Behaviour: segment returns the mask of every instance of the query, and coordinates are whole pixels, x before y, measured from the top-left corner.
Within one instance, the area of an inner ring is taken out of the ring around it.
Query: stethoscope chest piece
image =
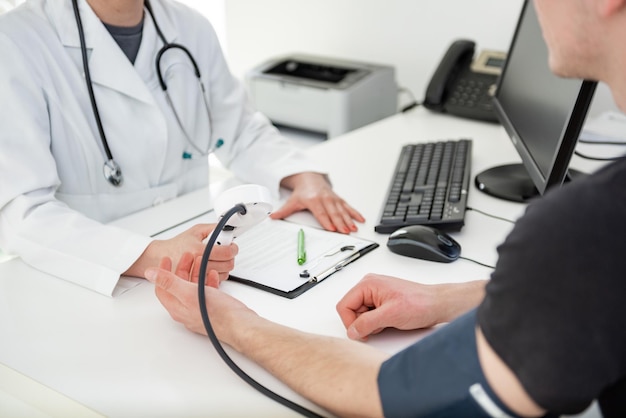
[[[123,180],[121,169],[117,163],[111,159],[105,162],[103,168],[104,176],[106,180],[114,186],[118,187],[122,184]]]

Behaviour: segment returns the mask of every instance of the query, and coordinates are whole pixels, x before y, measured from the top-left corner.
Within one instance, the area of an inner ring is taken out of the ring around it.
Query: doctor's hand
[[[408,330],[431,327],[437,324],[450,321],[478,305],[484,296],[484,286],[486,282],[482,280],[470,282],[430,285],[426,285],[384,275],[368,274],[337,303],[337,310],[342,321],[347,330],[348,337],[357,340],[366,340],[369,335],[376,334],[389,327],[404,330]]]
[[[291,189],[292,193],[283,206],[269,215],[273,219],[282,219],[298,211],[307,209],[314,215],[323,228],[335,232],[348,233],[358,231],[354,221],[362,222],[366,221],[363,216],[334,192],[326,176],[320,173],[306,172],[292,175],[285,178],[281,181],[281,186]]]
[[[173,264],[169,258],[164,258],[158,268],[150,268],[146,270],[145,275],[146,279],[155,284],[155,292],[159,300],[174,320],[181,323],[188,329],[196,333],[207,335],[201,317],[198,302],[198,285],[187,280],[188,277],[193,275],[193,267],[195,263],[191,254],[185,253],[181,258],[177,265],[174,273],[170,272]],[[233,341],[231,331],[238,328],[229,324],[229,319],[239,324],[246,323],[247,318],[257,315],[238,300],[218,290],[220,280],[216,271],[211,270],[207,272],[206,288],[205,286],[207,308],[213,329],[220,340],[231,345]]]
[[[190,253],[193,258],[192,267],[186,280],[197,280],[200,264],[200,260],[205,248],[204,240],[208,237],[215,228],[215,224],[198,224],[168,240],[155,240],[150,243],[144,252],[139,258],[124,274],[136,277],[143,277],[147,268],[159,266],[162,259],[166,257],[175,260],[180,260],[184,253]],[[227,246],[214,246],[211,252],[207,270],[213,270],[217,271],[220,281],[226,280],[235,263],[234,259],[238,252],[238,247],[235,243]]]

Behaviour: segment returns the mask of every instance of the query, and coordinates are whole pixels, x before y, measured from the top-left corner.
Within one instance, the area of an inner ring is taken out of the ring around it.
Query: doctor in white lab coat
[[[210,233],[214,225],[201,225],[169,241],[157,241],[105,224],[112,220],[208,185],[208,158],[202,155],[185,139],[184,128],[197,147],[205,150],[223,142],[214,154],[244,182],[264,184],[276,192],[280,185],[293,189],[290,200],[274,214],[281,218],[296,210],[309,209],[325,228],[342,232],[356,231],[354,220],[363,222],[362,216],[334,193],[324,175],[272,127],[269,121],[249,106],[243,86],[230,73],[210,22],[188,7],[166,0],[151,0],[154,17],[168,42],[185,45],[199,66],[209,110],[207,114],[190,59],[179,50],[168,50],[161,59],[161,70],[181,124],[177,120],[160,87],[155,67],[156,52],[163,46],[149,13],[144,13],[143,0],[78,0],[94,94],[110,150],[125,177],[119,188],[106,181],[102,168],[107,159],[87,91],[77,26],[70,0],[30,0],[0,18],[0,248],[18,255],[34,267],[110,296],[121,274],[143,277],[143,271],[166,255],[177,261],[184,250],[199,255],[203,250],[202,239]],[[101,22],[120,26],[135,25],[143,19],[142,41],[133,65]],[[224,279],[232,267],[236,248],[218,248],[209,267],[218,270]]]

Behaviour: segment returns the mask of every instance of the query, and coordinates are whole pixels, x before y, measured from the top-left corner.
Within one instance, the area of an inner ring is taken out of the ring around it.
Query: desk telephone
[[[507,56],[504,52],[487,50],[481,52],[474,61],[475,42],[461,39],[452,43],[432,77],[427,89],[423,104],[428,109],[468,118],[494,122],[499,122],[493,108],[492,100],[495,90],[497,81]]]

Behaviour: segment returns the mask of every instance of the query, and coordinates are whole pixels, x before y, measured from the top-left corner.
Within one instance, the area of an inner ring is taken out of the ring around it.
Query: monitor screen
[[[596,86],[596,82],[561,78],[551,72],[548,62],[548,52],[535,11],[533,2],[528,0],[524,3],[520,17],[494,97],[494,106],[499,120],[505,128],[522,160],[522,164],[497,167],[479,174],[476,178],[478,188],[492,195],[514,201],[524,201],[538,194],[542,194],[549,188],[563,183],[573,171],[568,171],[568,166]]]

